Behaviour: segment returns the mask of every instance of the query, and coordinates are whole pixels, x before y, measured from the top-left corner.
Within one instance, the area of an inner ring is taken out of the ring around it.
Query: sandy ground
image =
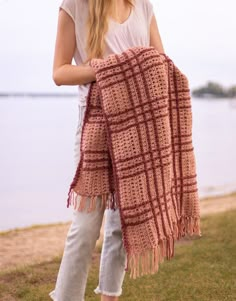
[[[70,226],[71,222],[66,223],[45,225],[19,229],[9,231],[0,233],[0,271],[9,270],[25,265],[43,262],[52,260],[56,256],[61,256],[63,253],[65,239]],[[236,193],[233,194],[222,196],[207,198],[200,201],[201,216],[227,211],[227,210],[236,209]],[[105,219],[104,219],[102,224],[100,237],[96,244],[97,247],[101,247],[103,238],[103,230]]]

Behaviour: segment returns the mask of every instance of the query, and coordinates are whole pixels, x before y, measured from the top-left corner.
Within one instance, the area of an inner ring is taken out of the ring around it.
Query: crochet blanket
[[[86,199],[90,197],[87,212],[97,209],[99,197],[103,208],[119,209],[122,229],[122,239],[127,255],[126,271],[130,271],[130,277],[135,278],[147,274],[152,274],[158,271],[159,263],[174,256],[174,242],[184,236],[193,234],[201,236],[200,225],[200,215],[195,156],[192,141],[192,121],[191,100],[188,80],[167,55],[159,52],[153,47],[137,46],[128,49],[119,54],[111,54],[103,59],[91,59],[90,64],[94,69],[96,76],[96,81],[92,82],[88,93],[86,110],[82,127],[80,151],[80,160],[68,193],[67,206],[73,205],[76,210],[85,210]]]

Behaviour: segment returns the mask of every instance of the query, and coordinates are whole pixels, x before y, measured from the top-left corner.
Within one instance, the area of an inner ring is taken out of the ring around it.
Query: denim
[[[127,260],[126,252],[123,246],[122,237],[119,209],[114,210],[110,209],[106,209],[105,212],[104,238],[103,243],[100,261],[99,279],[99,283],[94,292],[98,294],[99,293],[110,296],[120,296],[122,293],[122,285],[124,280],[125,274],[125,268]]]
[[[100,197],[95,211],[88,213],[86,211],[80,212],[73,209],[73,218],[66,238],[64,250],[57,278],[55,289],[48,294],[55,301],[84,301],[85,289],[93,252],[96,244],[96,240],[99,239],[103,216],[105,213],[104,235],[100,261],[99,282],[93,292],[97,294],[102,294],[110,296],[120,296],[122,293],[122,286],[125,275],[125,268],[127,257],[122,241],[122,236],[119,209],[114,210],[110,209],[100,209],[101,197]],[[89,204],[89,198],[87,198],[86,209]]]
[[[102,294],[110,296],[120,296],[122,293],[122,286],[125,275],[125,268],[127,259],[126,252],[123,246],[121,226],[119,209],[105,209],[100,207],[102,201],[100,196],[95,210],[89,213],[86,210],[89,205],[90,198],[88,197],[86,201],[86,207],[84,211],[78,211],[73,208],[73,213],[72,220],[65,242],[64,250],[56,281],[55,289],[48,294],[53,301],[85,301],[85,293],[87,280],[93,252],[96,246],[96,242],[99,238],[103,219],[104,216],[104,231],[103,242],[100,260],[99,279],[98,285],[94,290],[94,294]],[[79,159],[79,145],[81,130],[81,126],[77,131],[77,141],[75,149],[75,166],[77,166]]]

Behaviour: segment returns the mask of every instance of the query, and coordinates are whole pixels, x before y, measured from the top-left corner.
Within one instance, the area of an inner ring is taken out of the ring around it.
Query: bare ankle
[[[119,299],[119,297],[109,296],[105,295],[101,295],[101,301],[118,301]]]

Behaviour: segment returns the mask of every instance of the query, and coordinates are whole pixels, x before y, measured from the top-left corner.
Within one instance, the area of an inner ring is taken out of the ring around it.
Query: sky
[[[236,41],[235,37],[236,21],[235,15],[236,5],[236,0],[174,0],[150,0],[153,6],[164,47],[166,53],[189,79],[190,88],[194,88],[203,85],[209,80],[218,82],[227,87],[236,83]],[[34,92],[77,92],[77,86],[56,86],[52,79],[52,67],[57,25],[58,9],[62,0],[40,0],[36,1],[30,0],[0,0],[0,92],[12,91],[19,92],[25,91]]]

